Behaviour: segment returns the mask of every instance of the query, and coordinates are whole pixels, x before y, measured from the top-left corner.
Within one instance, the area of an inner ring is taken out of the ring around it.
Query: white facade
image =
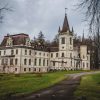
[[[10,36],[4,38],[7,38],[6,42],[7,42],[5,46],[1,46],[0,49],[0,72],[3,73],[24,73],[41,72],[47,72],[51,70],[90,70],[90,55],[88,50],[87,45],[81,45],[78,50],[78,44],[77,47],[74,47],[74,40],[73,42],[74,37],[73,35],[74,33],[69,31],[67,28],[69,27],[67,26],[63,26],[63,31],[65,27],[66,30],[68,31],[63,32],[59,32],[59,45],[58,50],[52,52],[43,50],[36,50],[29,42],[29,40],[31,39],[27,38],[27,35],[23,36],[26,37],[26,42],[24,46],[24,44],[18,45],[14,45],[13,38],[11,38]],[[68,24],[66,17],[66,14],[65,17],[64,24]],[[24,35],[22,34],[21,34],[22,36]],[[12,36],[15,37],[15,36],[16,35]]]

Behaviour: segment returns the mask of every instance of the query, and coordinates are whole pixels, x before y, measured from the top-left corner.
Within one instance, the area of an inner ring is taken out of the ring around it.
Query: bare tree
[[[0,23],[3,23],[4,16],[4,12],[7,11],[12,11],[12,10],[9,6],[8,8],[8,4],[7,4],[2,7],[0,7]]]
[[[86,21],[88,21],[89,25],[89,30],[91,34],[92,32],[92,36],[95,36],[94,40],[95,42],[95,49],[96,47],[95,51],[97,59],[96,57],[97,61],[96,59],[96,66],[98,66],[99,68],[100,64],[100,0],[80,0],[79,8],[85,8],[86,10],[85,14],[86,16]]]

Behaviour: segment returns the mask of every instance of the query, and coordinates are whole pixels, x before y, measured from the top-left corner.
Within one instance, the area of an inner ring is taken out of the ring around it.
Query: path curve
[[[74,99],[74,98],[73,94],[77,87],[80,83],[81,76],[85,75],[92,74],[100,73],[100,71],[97,71],[93,72],[85,72],[74,74],[65,74],[70,77],[69,78],[64,80],[57,84],[53,86],[43,90],[37,92],[24,97],[17,98],[15,99],[15,98],[11,100],[75,100]]]

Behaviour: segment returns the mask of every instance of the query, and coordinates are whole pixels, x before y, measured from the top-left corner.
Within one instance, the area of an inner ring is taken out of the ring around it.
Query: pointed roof
[[[62,31],[60,32],[67,32],[69,30],[70,31],[68,20],[67,18],[67,14],[65,14],[65,16],[63,24]]]
[[[84,29],[83,31],[82,42],[84,42]]]
[[[59,34],[61,30],[60,29],[60,25],[59,27],[58,32]]]
[[[74,30],[72,26],[72,33],[74,33]]]

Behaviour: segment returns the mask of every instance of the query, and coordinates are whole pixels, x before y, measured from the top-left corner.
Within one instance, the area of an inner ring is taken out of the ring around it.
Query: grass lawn
[[[75,96],[78,97],[83,97],[81,96],[88,98],[85,100],[100,100],[100,74],[96,74],[92,75],[84,76],[81,81],[81,83],[77,90],[76,89]]]
[[[42,77],[40,77],[36,74],[21,74],[20,76],[16,76],[13,74],[0,74],[0,98],[2,98],[3,96],[3,98],[7,96],[7,94],[11,94],[10,93],[14,94],[18,94],[23,93],[25,94],[33,92],[47,87],[51,86],[64,79],[68,77],[64,74],[76,73],[83,72],[81,71],[60,71],[58,72],[54,72],[50,73],[42,74]]]

